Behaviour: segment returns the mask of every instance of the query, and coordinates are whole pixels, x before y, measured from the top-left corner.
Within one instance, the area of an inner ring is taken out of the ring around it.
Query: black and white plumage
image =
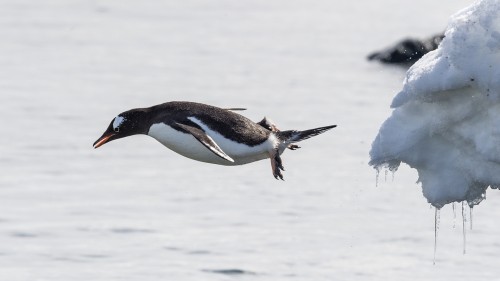
[[[273,122],[266,118],[257,123],[231,110],[244,110],[240,108],[226,109],[199,103],[189,102],[169,102],[146,108],[139,108],[126,111],[120,114],[113,119],[104,133],[94,144],[95,149],[112,140],[138,134],[144,134],[152,137],[168,148],[186,157],[199,161],[221,165],[241,165],[260,160],[270,158],[274,177],[283,179],[281,171],[284,170],[280,156],[286,148],[295,149],[300,148],[294,143],[322,133],[337,126],[333,125],[304,131],[280,131]]]

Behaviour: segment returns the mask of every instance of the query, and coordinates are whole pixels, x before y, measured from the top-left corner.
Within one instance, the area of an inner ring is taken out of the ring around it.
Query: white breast
[[[222,165],[240,165],[264,159],[269,157],[268,151],[271,151],[276,140],[273,136],[261,144],[253,147],[230,140],[224,137],[220,134],[210,129],[203,122],[191,116],[189,119],[200,126],[219,146],[219,147],[236,162],[233,163],[221,158],[209,150],[190,134],[177,131],[166,124],[160,123],[152,125],[148,133],[148,135],[154,138],[170,149],[186,157],[199,161]]]

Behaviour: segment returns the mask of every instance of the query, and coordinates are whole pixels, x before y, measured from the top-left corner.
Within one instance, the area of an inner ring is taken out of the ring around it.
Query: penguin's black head
[[[128,111],[121,113],[113,119],[106,130],[100,138],[93,144],[94,148],[97,148],[110,141],[133,135],[138,134],[146,134],[149,128],[149,126],[146,117],[146,111],[142,109],[133,109]]]

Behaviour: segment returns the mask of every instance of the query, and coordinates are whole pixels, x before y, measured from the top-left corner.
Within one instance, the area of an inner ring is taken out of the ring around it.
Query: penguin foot
[[[276,179],[279,179],[284,180],[281,171],[284,171],[284,168],[278,151],[274,149],[270,156],[272,169],[273,175]]]

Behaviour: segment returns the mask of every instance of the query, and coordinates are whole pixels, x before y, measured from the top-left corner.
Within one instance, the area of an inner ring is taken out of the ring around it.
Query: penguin
[[[137,108],[120,113],[112,120],[104,133],[94,142],[93,147],[97,148],[111,141],[130,136],[140,134],[147,135],[155,139],[166,147],[181,155],[194,160],[209,163],[228,166],[241,165],[269,158],[271,161],[272,173],[275,178],[283,180],[284,167],[280,156],[286,148],[293,150],[300,148],[295,143],[323,133],[337,126],[331,125],[302,131],[294,130],[281,131],[270,119],[266,118],[257,123],[233,111],[245,110],[241,108],[232,108],[226,109],[201,103],[182,101],[173,101],[145,108]]]

